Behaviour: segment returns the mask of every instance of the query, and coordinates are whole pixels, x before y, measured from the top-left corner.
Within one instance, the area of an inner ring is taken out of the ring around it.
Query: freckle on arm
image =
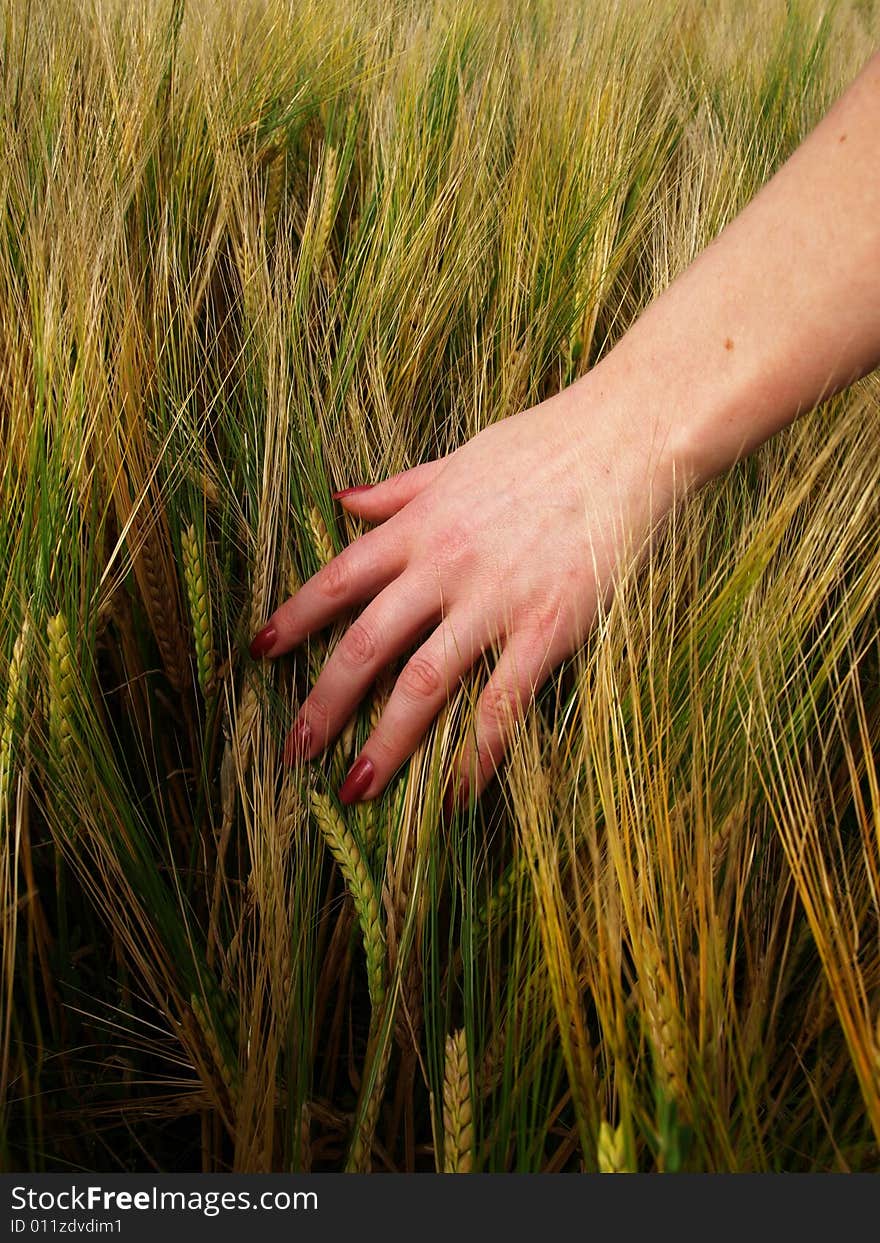
[[[728,337],[724,342],[724,346],[725,350],[730,351],[734,349],[734,343],[732,339]]]

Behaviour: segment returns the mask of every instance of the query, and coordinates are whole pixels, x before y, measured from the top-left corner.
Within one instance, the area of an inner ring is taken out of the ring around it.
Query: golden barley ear
[[[322,566],[327,564],[335,557],[335,549],[328,529],[318,506],[313,506],[309,512],[309,521],[313,538],[315,552],[319,562]]]
[[[72,719],[73,715],[74,673],[68,626],[65,615],[60,612],[49,620],[47,627],[49,647],[48,678],[49,706],[49,732],[50,744],[55,753],[63,759],[67,758],[72,749],[73,741]]]
[[[278,146],[268,158],[264,204],[264,225],[267,248],[271,249],[274,244],[277,231],[278,218],[282,207],[287,180],[287,162],[286,147]]]
[[[233,1064],[226,1047],[229,1041],[229,1035],[227,1031],[220,1032],[215,1025],[213,1017],[207,1010],[200,997],[193,993],[190,999],[190,1005],[206,1047],[234,1106],[237,1097],[240,1084],[239,1068]]]
[[[444,1150],[443,1159],[443,1173],[472,1173],[473,1130],[471,1093],[466,1031],[462,1029],[446,1038],[443,1095]]]

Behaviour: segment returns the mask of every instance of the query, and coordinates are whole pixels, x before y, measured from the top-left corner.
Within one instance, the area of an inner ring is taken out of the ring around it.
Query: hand
[[[461,799],[480,793],[500,763],[514,726],[547,676],[583,641],[629,537],[639,543],[649,527],[647,447],[624,429],[634,424],[583,381],[541,405],[489,426],[453,454],[408,470],[374,486],[335,494],[349,512],[377,525],[347,547],[274,613],[252,644],[253,656],[279,656],[354,606],[370,601],[339,641],[298,714],[286,746],[287,760],[313,758],[339,734],[384,667],[426,635],[399,675],[385,710],[338,792],[345,803],[375,798],[418,744],[435,717],[484,653],[500,646],[500,654],[478,702],[476,718],[448,787]]]

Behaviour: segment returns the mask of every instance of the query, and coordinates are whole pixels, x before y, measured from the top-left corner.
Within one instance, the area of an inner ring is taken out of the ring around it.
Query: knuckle
[[[502,734],[507,730],[519,715],[519,698],[516,689],[505,683],[495,685],[489,683],[484,690],[481,699],[481,714],[485,722]]]
[[[313,729],[320,728],[328,722],[330,714],[329,706],[322,695],[313,691],[307,698],[303,706],[302,716]]]
[[[320,572],[317,579],[317,585],[325,596],[331,599],[335,599],[345,596],[348,590],[351,579],[351,575],[348,558],[341,554],[331,560]]]
[[[448,567],[459,567],[468,561],[472,555],[473,537],[471,528],[464,523],[458,522],[448,525],[434,536],[431,542],[431,554],[437,564]]]
[[[380,725],[373,730],[369,740],[369,750],[372,758],[377,761],[380,768],[393,770],[399,761],[398,751],[399,747],[395,745],[394,739]]]
[[[412,658],[406,665],[400,675],[400,681],[405,691],[416,698],[429,698],[434,696],[440,688],[441,682],[441,674],[435,663],[424,656]]]
[[[349,628],[341,641],[339,650],[345,660],[350,663],[357,665],[368,663],[375,658],[376,650],[376,642],[371,630],[367,624],[361,620],[356,620]]]

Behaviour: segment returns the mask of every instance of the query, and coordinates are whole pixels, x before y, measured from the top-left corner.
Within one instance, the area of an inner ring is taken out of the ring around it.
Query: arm
[[[668,411],[660,415],[656,435],[669,435],[668,451],[696,485],[719,473],[804,412],[874,368],[880,361],[880,57],[878,53],[803,144],[738,217],[646,311],[612,353],[574,388],[636,392],[663,392]]]
[[[286,749],[287,760],[313,758],[338,734],[380,671],[407,648],[423,640],[400,674],[386,709],[339,792],[343,802],[374,798],[413,749],[448,698],[486,650],[501,649],[477,708],[475,729],[449,782],[463,795],[483,789],[503,755],[514,722],[555,667],[581,644],[622,559],[677,498],[728,467],[806,410],[880,362],[880,56],[875,56],[814,132],[744,211],[650,307],[604,360],[578,382],[541,405],[490,426],[447,458],[423,464],[377,485],[339,495],[348,511],[378,525],[348,547],[278,610],[251,644],[254,657],[281,655],[354,605],[367,605],[340,641],[298,715]]]

